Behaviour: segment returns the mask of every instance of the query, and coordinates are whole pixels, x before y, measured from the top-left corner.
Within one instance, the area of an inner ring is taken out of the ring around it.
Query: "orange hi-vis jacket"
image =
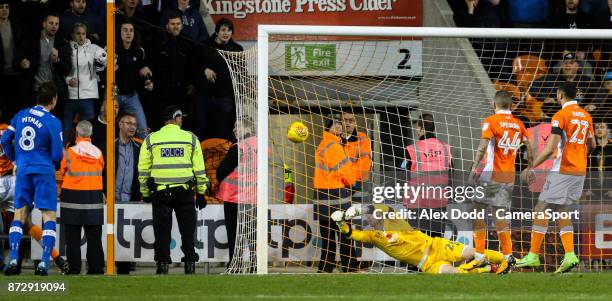
[[[369,179],[370,172],[372,167],[372,156],[371,141],[365,133],[361,132],[357,132],[357,141],[348,141],[344,147],[345,152],[353,165],[354,175],[357,181],[364,181]]]
[[[10,174],[13,172],[14,165],[4,153],[3,149],[2,151],[2,146],[0,146],[0,176],[2,176]],[[2,133],[8,129],[8,125],[6,124],[0,124],[0,138],[2,135]]]
[[[543,123],[536,126],[527,129],[530,135],[534,151],[534,158],[545,149],[546,146],[551,134],[551,124],[547,123]],[[535,176],[535,181],[529,184],[529,190],[532,192],[541,192],[546,179],[549,170],[551,170],[553,163],[552,155],[551,157],[538,166],[534,168]]]
[[[79,190],[103,190],[102,175],[104,164],[104,160],[101,151],[91,143],[91,138],[82,138],[78,137],[75,145],[66,150],[61,163],[61,169],[63,176],[62,189]]]
[[[315,166],[314,185],[314,189],[341,189],[347,187],[351,187],[357,182],[354,173],[353,166],[341,143],[341,138],[326,131],[323,131],[323,138],[316,151],[315,160],[316,168]]]

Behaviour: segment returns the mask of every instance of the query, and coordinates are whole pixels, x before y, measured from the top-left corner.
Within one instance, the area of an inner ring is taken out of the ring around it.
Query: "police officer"
[[[195,205],[198,209],[202,209],[207,205],[204,196],[207,189],[208,179],[206,175],[202,152],[197,137],[192,133],[181,129],[184,115],[179,107],[171,105],[164,109],[163,114],[165,125],[158,131],[147,136],[140,151],[138,168],[139,174],[140,190],[145,202],[152,202],[153,212],[153,224],[155,240],[154,245],[155,260],[157,264],[157,274],[168,274],[168,267],[171,262],[170,249],[172,222],[172,211],[175,211],[181,237],[182,244],[181,248],[184,254],[182,261],[185,263],[185,274],[195,274],[195,263],[199,258],[195,252],[194,239],[196,228],[196,212],[194,208],[193,186],[197,193]]]

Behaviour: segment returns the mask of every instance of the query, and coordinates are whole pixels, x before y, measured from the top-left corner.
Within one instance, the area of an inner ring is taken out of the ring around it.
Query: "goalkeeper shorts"
[[[421,268],[422,272],[433,274],[438,274],[442,266],[447,265],[451,265],[455,262],[463,260],[462,255],[464,244],[435,236],[429,249],[429,253]]]

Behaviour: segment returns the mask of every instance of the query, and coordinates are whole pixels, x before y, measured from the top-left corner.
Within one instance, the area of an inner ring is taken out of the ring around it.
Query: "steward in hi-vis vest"
[[[443,188],[450,184],[449,176],[451,172],[452,162],[452,157],[449,144],[438,140],[435,135],[435,126],[433,115],[426,113],[420,115],[418,120],[414,123],[416,134],[419,140],[410,145],[406,146],[406,159],[401,166],[409,171],[409,185],[412,186],[435,187],[439,186]],[[416,212],[416,216],[420,216],[422,210],[428,210],[446,212],[448,201],[443,195],[434,193],[431,195],[411,195],[409,199],[404,201],[404,205],[411,210]],[[431,236],[438,237],[442,236],[445,229],[446,220],[442,219],[411,219],[410,222],[413,227],[417,228]]]
[[[349,190],[357,181],[351,160],[347,155],[343,146],[342,136],[344,132],[341,114],[333,114],[327,118],[322,140],[316,150],[315,156],[314,191],[314,213],[319,225],[319,235],[323,238],[322,242],[318,272],[331,273],[336,265],[336,252],[338,241],[341,267],[344,272],[350,272],[355,271],[358,264],[355,260],[355,251],[353,243],[346,235],[341,235],[334,223],[330,218],[331,213],[337,210],[346,210],[350,207]]]
[[[89,121],[80,121],[76,126],[77,137],[75,145],[66,150],[61,165],[61,171],[63,175],[60,208],[61,222],[64,226],[66,237],[66,253],[69,266],[69,274],[81,274],[81,230],[83,227],[87,241],[87,250],[88,274],[104,274],[104,256],[102,246],[102,229],[104,213],[102,174],[104,167],[103,153],[91,143],[92,125]]]

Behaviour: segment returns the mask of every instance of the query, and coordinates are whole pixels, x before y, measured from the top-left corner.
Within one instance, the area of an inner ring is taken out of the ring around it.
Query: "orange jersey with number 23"
[[[552,128],[550,132],[561,136],[561,141],[556,148],[552,171],[557,171],[563,174],[576,175],[585,175],[587,164],[587,140],[594,136],[592,121],[590,114],[580,107],[576,101],[569,101],[564,104],[561,110],[554,115],[551,121]]]

